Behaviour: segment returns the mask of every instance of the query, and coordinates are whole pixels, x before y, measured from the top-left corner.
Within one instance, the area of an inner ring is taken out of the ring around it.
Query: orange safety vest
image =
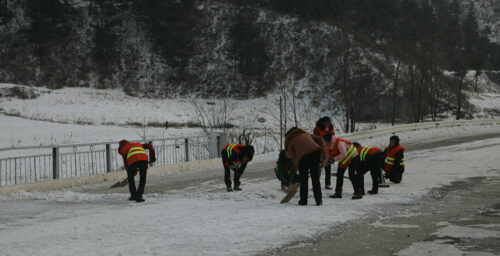
[[[405,150],[403,146],[400,145],[396,146],[396,147],[388,149],[386,153],[386,157],[384,167],[384,171],[388,171],[391,170],[394,164],[396,154],[400,151],[404,151]],[[404,170],[405,166],[405,161],[403,157],[399,165],[402,170]]]
[[[139,161],[148,161],[148,154],[146,154],[145,150],[142,145],[141,143],[130,143],[130,142],[126,144],[119,150],[120,154],[125,155],[127,160],[127,165],[130,166],[136,162]]]
[[[341,141],[349,145],[348,149],[347,150],[347,156],[339,161],[338,166],[339,167],[345,169],[349,166],[353,158],[353,155],[357,152],[355,147],[354,146],[351,142],[341,138],[337,138],[334,143],[333,149],[330,153],[331,156],[334,157],[338,155],[340,155],[340,151],[338,147],[338,143]]]
[[[313,130],[313,134],[315,135],[323,138],[327,133],[334,133],[334,129],[332,128],[327,131],[323,130],[325,129],[320,129],[319,127],[315,127]]]
[[[357,150],[361,162],[365,162],[366,160],[367,155],[372,155],[380,151],[380,148],[374,147],[365,146],[363,147],[358,147]]]

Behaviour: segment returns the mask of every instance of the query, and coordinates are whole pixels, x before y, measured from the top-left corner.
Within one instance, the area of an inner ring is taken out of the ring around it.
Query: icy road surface
[[[320,233],[340,229],[343,223],[361,222],[376,212],[377,207],[389,207],[419,201],[433,189],[470,177],[499,177],[498,154],[500,150],[500,137],[473,141],[449,140],[445,143],[417,144],[406,155],[407,167],[402,184],[381,190],[381,194],[374,196],[367,195],[361,200],[351,201],[352,187],[348,181],[344,183],[344,199],[336,200],[326,198],[332,191],[323,191],[324,205],[320,207],[315,206],[312,198],[308,199],[311,206],[301,207],[296,205],[298,199],[294,198],[289,204],[280,205],[279,200],[284,196],[271,170],[273,162],[251,164],[243,179],[242,192],[225,193],[221,170],[212,170],[209,175],[194,173],[190,182],[186,182],[187,177],[181,178],[186,186],[171,185],[163,187],[152,180],[155,189],[145,196],[147,202],[143,204],[129,203],[125,189],[111,190],[100,186],[42,193],[17,192],[0,200],[0,255],[251,255],[264,252],[287,245],[294,241],[313,239]],[[452,226],[441,230],[439,234],[445,234],[461,229]],[[366,187],[371,186],[368,174],[365,178]],[[405,224],[401,228],[412,228],[415,224]],[[415,244],[409,252],[423,245]],[[194,181],[198,178],[202,181],[198,184]]]

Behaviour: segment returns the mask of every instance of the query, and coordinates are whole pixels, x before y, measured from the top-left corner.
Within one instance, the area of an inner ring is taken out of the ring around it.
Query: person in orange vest
[[[325,135],[329,133],[334,133],[334,130],[333,125],[330,118],[326,116],[321,118],[316,122],[316,126],[313,130],[313,135],[320,136],[318,137],[324,138]],[[331,164],[327,163],[325,167],[325,189],[328,190],[332,190],[331,183]]]
[[[381,149],[376,147],[362,146],[359,143],[355,142],[352,144],[356,147],[360,160],[359,175],[358,179],[360,183],[360,187],[363,194],[364,194],[364,174],[369,171],[371,175],[372,181],[372,189],[367,192],[370,194],[378,194],[379,182],[381,178],[381,172],[384,165],[385,159],[385,153]]]
[[[390,136],[390,142],[389,147],[386,148],[384,152],[386,157],[384,167],[385,175],[391,182],[396,183],[400,183],[402,179],[402,175],[405,170],[404,147],[400,144],[400,140],[398,136]]]
[[[334,163],[331,161],[338,161],[338,167],[337,172],[335,193],[329,197],[332,198],[342,198],[343,177],[346,170],[348,169],[349,178],[353,186],[354,192],[352,199],[361,199],[363,195],[360,186],[358,179],[359,157],[357,151],[355,147],[350,141],[337,137],[333,134],[328,134],[324,136],[326,141],[327,141],[326,150],[327,159],[323,162],[323,166],[329,163],[327,162]]]
[[[297,127],[293,127],[285,134],[285,150],[288,158],[292,160],[295,168],[299,170],[300,182],[300,199],[298,204],[304,206],[308,204],[308,180],[310,175],[313,188],[313,192],[317,207],[322,205],[322,195],[319,174],[320,176],[320,169],[322,161],[325,155],[324,150],[324,140],[320,137],[311,134]]]
[[[148,167],[148,163],[152,163],[156,161],[155,151],[152,145],[148,143],[144,144],[132,142],[125,140],[121,140],[119,143],[118,153],[122,156],[125,168],[127,172],[127,177],[129,186],[130,196],[129,200],[134,200],[137,202],[144,202],[143,196],[146,182],[147,171]],[[139,172],[140,178],[139,185],[136,191],[134,176]],[[151,155],[151,159],[149,159],[148,155],[144,149],[148,149]]]
[[[234,170],[234,190],[239,191],[241,190],[240,185],[241,184],[240,179],[248,163],[248,162],[252,161],[255,152],[254,147],[250,145],[238,144],[227,144],[223,149],[221,153],[222,155],[222,160],[225,171],[225,182],[228,192],[232,192],[233,190],[231,186],[230,170]]]

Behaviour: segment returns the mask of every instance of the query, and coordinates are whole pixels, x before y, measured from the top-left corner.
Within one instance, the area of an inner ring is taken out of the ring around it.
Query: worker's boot
[[[331,194],[330,198],[336,198],[334,199],[338,198],[342,198],[342,194],[340,193],[336,193],[332,195]]]
[[[355,195],[354,193],[351,199],[353,200],[362,199],[363,195],[362,197],[362,194],[359,193],[355,193]]]
[[[138,195],[135,200],[136,200],[137,203],[140,203],[145,201],[142,196],[143,195]]]

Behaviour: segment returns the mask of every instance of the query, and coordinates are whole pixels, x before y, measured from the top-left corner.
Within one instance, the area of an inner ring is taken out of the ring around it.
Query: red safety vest
[[[243,144],[228,144],[222,149],[225,150],[226,150],[227,156],[227,158],[230,158],[233,153],[233,152],[239,154],[244,146]],[[236,159],[235,162],[239,163],[242,160]]]
[[[330,129],[327,131],[323,130],[325,129],[320,129],[319,127],[315,127],[313,130],[313,134],[315,135],[323,138],[327,133],[334,133],[334,131],[333,126],[330,126]]]
[[[388,171],[391,170],[394,164],[396,154],[400,151],[404,151],[405,150],[403,146],[400,145],[396,146],[396,147],[388,149],[386,153],[386,158],[384,166],[384,171]],[[402,159],[401,160],[400,165],[399,165],[402,170],[404,170],[405,166],[405,162],[404,158]]]
[[[148,161],[148,154],[146,154],[145,150],[142,145],[141,143],[131,143],[129,142],[123,146],[119,149],[119,153],[125,156],[126,156],[127,161],[127,165],[130,166],[136,162],[139,161]]]
[[[341,168],[346,169],[350,164],[353,158],[353,156],[356,152],[356,148],[354,146],[351,142],[341,138],[337,138],[334,143],[333,149],[330,153],[331,156],[334,157],[338,155],[340,155],[340,151],[338,147],[338,143],[341,141],[349,145],[348,149],[347,150],[347,156],[339,161],[338,166]]]
[[[361,162],[365,162],[366,160],[366,156],[368,155],[372,155],[380,151],[380,148],[374,147],[365,146],[363,147],[358,147],[357,150]]]

